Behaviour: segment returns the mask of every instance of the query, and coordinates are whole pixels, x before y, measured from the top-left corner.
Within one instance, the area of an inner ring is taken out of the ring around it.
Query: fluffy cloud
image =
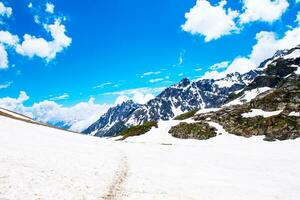
[[[11,46],[16,46],[19,41],[19,39],[17,35],[14,35],[7,31],[2,31],[1,29],[0,34],[0,43],[1,43]]]
[[[217,5],[211,5],[209,1],[205,0],[197,0],[196,4],[189,12],[185,14],[186,22],[182,26],[183,30],[192,34],[199,34],[205,36],[205,41],[208,42],[212,40],[220,38],[222,36],[230,34],[237,31],[238,29],[236,25],[234,20],[238,17],[238,12],[230,9],[225,9],[224,7],[227,2],[223,0]]]
[[[224,71],[220,72],[216,70],[210,71],[205,73],[205,75],[201,78],[212,78],[216,79],[221,78],[225,76],[229,73],[236,72],[245,73],[251,70],[256,68],[260,63],[269,58],[273,56],[278,50],[289,49],[294,47],[300,44],[300,27],[296,27],[296,28],[286,31],[284,35],[280,38],[273,32],[269,32],[263,31],[256,34],[256,38],[257,42],[252,48],[250,55],[243,57],[236,57],[233,61]]]
[[[17,53],[21,54],[21,55],[30,57],[37,56],[43,58],[44,58],[48,61],[49,61],[55,58],[57,53],[61,52],[61,51],[71,45],[72,39],[65,34],[66,30],[64,25],[62,25],[60,20],[58,19],[52,24],[48,25],[44,25],[45,29],[50,33],[53,39],[52,41],[47,41],[43,38],[37,38],[28,34],[25,34],[23,39],[24,39],[22,43],[18,45],[16,49]]]
[[[261,21],[270,22],[270,23],[279,19],[286,10],[288,8],[289,4],[287,0],[243,0],[243,7],[244,11],[245,12],[240,15],[240,23],[244,24],[247,23],[255,21]]]
[[[12,8],[10,7],[6,7],[1,1],[0,4],[0,16],[4,16],[9,17],[12,15]]]
[[[4,69],[8,68],[8,56],[7,52],[5,48],[1,43],[0,45],[0,69]]]
[[[257,43],[253,46],[250,58],[257,66],[261,62],[270,57],[278,50],[287,49],[292,48],[300,44],[300,27],[296,28],[292,29],[285,32],[284,36],[282,38],[278,38],[278,36],[273,32],[269,32],[263,31],[257,34],[256,37]]]
[[[54,8],[55,8],[54,4],[50,3],[46,3],[45,10],[47,12],[51,14],[55,13],[54,12]]]
[[[6,47],[9,46],[15,47],[17,44],[19,40],[18,36],[14,35],[7,31],[2,31],[1,29],[0,34],[0,69],[4,69],[8,68],[9,64],[8,58],[8,54],[6,50]]]
[[[43,122],[50,123],[58,123],[62,122],[66,124],[71,126],[71,130],[78,131],[82,131],[99,118],[102,114],[106,112],[111,105],[104,104],[102,105],[94,103],[96,99],[92,98],[87,102],[82,102],[70,107],[65,107],[53,101],[48,101],[48,100],[36,103],[29,107],[24,105],[24,102],[29,99],[28,95],[22,91],[19,96],[20,97],[14,98],[6,97],[0,99],[0,107],[2,107],[28,116]]]

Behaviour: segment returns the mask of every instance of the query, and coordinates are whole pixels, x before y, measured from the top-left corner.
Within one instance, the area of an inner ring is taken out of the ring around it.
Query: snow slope
[[[105,195],[108,189],[107,186],[109,185],[123,155],[117,149],[110,147],[108,143],[95,138],[76,134],[42,126],[15,120],[6,117],[0,116],[0,199],[10,200],[59,199],[77,200],[82,199],[90,200],[99,199]]]
[[[0,116],[0,199],[19,200],[28,200],[41,199],[45,200],[110,199],[127,199],[131,200],[158,199],[208,200],[212,199],[245,200],[255,200],[259,199],[270,200],[280,199],[298,200],[300,195],[300,159],[299,155],[300,145],[300,140],[293,140],[281,142],[264,142],[261,137],[255,137],[248,139],[225,133],[221,126],[215,123],[210,124],[216,127],[221,135],[206,141],[188,140],[182,140],[171,137],[167,132],[172,125],[177,125],[179,121],[167,121],[159,122],[159,128],[154,128],[144,135],[117,142],[112,139],[108,139],[79,135]]]

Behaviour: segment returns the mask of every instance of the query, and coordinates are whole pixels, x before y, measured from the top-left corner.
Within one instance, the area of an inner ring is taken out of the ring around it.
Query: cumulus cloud
[[[197,0],[196,4],[189,12],[185,14],[186,22],[182,26],[183,30],[192,34],[199,34],[204,36],[206,42],[220,38],[221,36],[228,35],[232,33],[237,31],[238,29],[234,20],[238,17],[238,12],[233,10],[224,8],[227,2],[223,0],[217,5],[211,5],[209,1],[205,0]]]
[[[43,58],[44,58],[48,61],[49,61],[55,58],[57,54],[69,46],[71,45],[72,39],[65,34],[66,30],[64,25],[62,25],[60,20],[58,19],[52,24],[48,25],[44,25],[45,29],[50,33],[53,39],[52,41],[48,41],[43,38],[38,38],[34,36],[27,34],[24,35],[22,43],[17,45],[16,49],[17,53],[18,53],[24,56],[32,57],[37,56]]]
[[[0,16],[4,16],[9,17],[12,15],[12,8],[11,7],[7,7],[2,3],[4,2],[0,2]]]
[[[108,110],[111,105],[103,104],[96,104],[94,98],[90,98],[88,102],[82,102],[70,107],[65,107],[53,101],[46,100],[38,103],[35,103],[31,106],[25,106],[24,102],[28,100],[29,96],[23,91],[21,91],[19,97],[15,98],[6,97],[4,98],[0,98],[0,107],[2,107],[27,116],[46,123],[50,123],[54,124],[63,122],[67,125],[71,126],[70,130],[77,131],[82,131],[94,122],[103,114]]]
[[[278,20],[287,9],[289,5],[288,1],[286,0],[243,0],[243,8],[244,12],[240,15],[240,23],[244,24],[247,23],[255,21],[262,21],[271,23],[272,22]]]
[[[11,46],[16,46],[19,41],[19,37],[16,35],[14,35],[7,31],[2,31],[1,29],[0,34],[0,43],[5,44]]]
[[[8,68],[8,56],[7,52],[5,48],[1,43],[0,45],[0,69],[4,69]]]
[[[256,36],[257,43],[253,46],[252,51],[250,57],[251,60],[257,65],[261,62],[270,57],[273,56],[274,53],[279,50],[288,49],[292,48],[300,44],[300,27],[298,27],[293,29],[286,31],[282,38],[279,38],[276,33],[263,31],[258,33]]]
[[[28,8],[32,8],[33,6],[32,2],[29,2],[28,7]]]
[[[50,3],[46,3],[45,7],[45,11],[51,14],[55,13],[54,12],[54,8],[55,8],[54,4]]]
[[[9,46],[15,47],[17,44],[19,40],[18,36],[14,35],[7,31],[2,31],[1,29],[0,34],[0,69],[5,69],[9,67],[8,54],[6,50],[6,47]]]

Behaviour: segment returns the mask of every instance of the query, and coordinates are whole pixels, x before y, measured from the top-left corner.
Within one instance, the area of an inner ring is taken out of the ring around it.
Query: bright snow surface
[[[171,137],[168,133],[170,127],[179,123],[179,121],[159,122],[159,128],[154,128],[144,135],[117,142],[111,139],[104,139],[88,136],[79,135],[42,126],[27,123],[0,116],[0,199],[19,200],[28,200],[41,199],[45,200],[114,199],[152,199],[169,199],[198,200],[223,199],[234,200],[281,199],[298,200],[300,195],[300,159],[299,155],[300,145],[300,140],[292,140],[280,142],[264,142],[261,137],[253,137],[249,139],[226,134],[220,125],[214,123],[210,124],[216,127],[221,135],[206,141],[182,140]]]
[[[263,109],[251,109],[251,111],[247,113],[243,113],[242,116],[242,117],[247,118],[255,117],[257,116],[261,116],[265,118],[278,115],[284,110],[272,111],[270,112],[262,110]]]

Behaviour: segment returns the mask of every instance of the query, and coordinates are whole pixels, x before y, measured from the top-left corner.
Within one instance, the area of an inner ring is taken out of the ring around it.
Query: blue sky
[[[133,0],[97,1],[87,0],[83,1],[35,0],[0,0],[6,9],[1,11],[0,4],[0,31],[6,31],[20,39],[14,44],[2,44],[7,54],[8,65],[0,67],[0,98],[10,97],[16,99],[23,90],[29,97],[21,103],[27,106],[47,100],[52,101],[61,106],[73,106],[81,102],[88,102],[92,96],[95,104],[101,104],[113,105],[119,96],[119,100],[133,97],[137,93],[136,99],[147,99],[158,93],[162,88],[175,83],[184,77],[188,77],[193,80],[201,77],[206,73],[205,77],[220,77],[229,72],[238,71],[242,68],[241,73],[251,69],[261,61],[274,53],[277,49],[290,47],[300,42],[297,15],[300,5],[296,0],[278,0],[274,1],[266,0],[231,0],[225,1],[207,0],[157,0],[147,1]],[[55,48],[45,52],[40,52],[39,46],[30,47],[31,43],[25,45],[23,37],[26,34],[30,35],[29,42],[34,38],[42,38],[47,44],[54,43]],[[51,26],[55,31],[63,26],[63,30],[57,35],[57,39],[51,35]],[[51,6],[46,10],[46,3]]]

